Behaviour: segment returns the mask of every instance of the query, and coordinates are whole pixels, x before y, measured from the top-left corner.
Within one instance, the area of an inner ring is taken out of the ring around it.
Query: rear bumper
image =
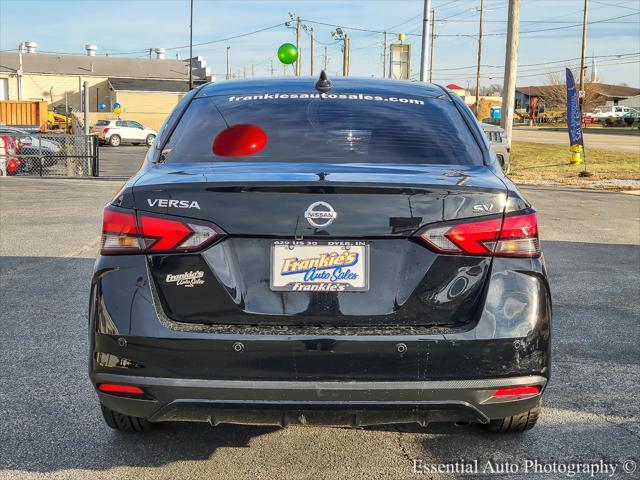
[[[283,315],[283,325],[237,324],[195,324],[175,322],[167,317],[155,297],[148,277],[146,256],[99,257],[93,282],[90,309],[90,375],[94,386],[100,383],[121,383],[143,387],[149,399],[124,398],[98,393],[103,404],[115,411],[156,421],[175,420],[251,424],[311,423],[337,425],[359,425],[414,422],[459,421],[485,422],[525,412],[535,405],[539,397],[498,403],[488,399],[496,389],[520,385],[546,385],[550,375],[551,302],[542,259],[513,259],[495,258],[483,308],[477,321],[455,327],[384,326],[287,325],[291,318]],[[243,321],[240,310],[234,307],[223,313],[223,320],[234,315]],[[230,289],[225,295],[240,301],[243,297]]]
[[[274,425],[305,424],[356,426],[397,423],[418,423],[423,425],[441,421],[454,422],[458,421],[486,423],[493,419],[519,414],[535,406],[540,394],[526,399],[496,402],[491,396],[497,388],[525,385],[537,385],[544,389],[547,379],[539,375],[497,379],[441,381],[271,381],[182,379],[141,377],[101,373],[92,375],[93,384],[116,383],[141,386],[147,395],[146,399],[126,398],[98,392],[101,402],[114,411],[147,419],[154,422],[165,421],[185,421],[208,422],[214,425],[223,423]]]

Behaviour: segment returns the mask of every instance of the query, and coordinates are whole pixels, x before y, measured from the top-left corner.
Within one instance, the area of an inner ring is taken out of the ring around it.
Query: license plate
[[[273,243],[271,249],[271,274],[270,285],[272,290],[279,291],[314,292],[330,292],[363,291],[369,290],[369,245],[365,242],[353,242],[331,241],[311,241],[278,241]]]

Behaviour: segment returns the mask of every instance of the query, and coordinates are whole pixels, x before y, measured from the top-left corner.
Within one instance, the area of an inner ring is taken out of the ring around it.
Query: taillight
[[[102,132],[102,134],[105,134],[106,135],[110,129],[108,128],[104,128]]]
[[[109,206],[104,212],[101,255],[136,253],[170,253],[191,252],[199,250],[211,244],[223,236],[223,232],[216,226],[207,222],[179,217],[165,216],[140,212]]]
[[[426,228],[418,237],[430,248],[440,253],[490,256],[535,257],[540,255],[540,249],[537,224],[537,217],[535,213],[525,213],[480,220],[474,220],[461,223],[444,225],[436,225]]]

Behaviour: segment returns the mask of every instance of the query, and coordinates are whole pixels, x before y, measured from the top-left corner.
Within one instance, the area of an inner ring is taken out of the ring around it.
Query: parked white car
[[[96,124],[89,129],[93,133],[97,133],[100,144],[107,144],[116,147],[123,143],[144,144],[151,146],[157,135],[156,131],[146,127],[135,121],[120,119],[111,119],[109,120],[98,120]]]

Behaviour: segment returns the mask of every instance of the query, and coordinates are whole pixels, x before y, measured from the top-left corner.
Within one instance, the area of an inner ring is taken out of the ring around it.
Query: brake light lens
[[[106,255],[134,253],[180,253],[197,251],[211,244],[222,237],[223,233],[217,226],[203,221],[184,218],[137,212],[116,207],[110,206],[104,210],[101,254]]]
[[[110,129],[108,128],[104,128],[102,132],[102,134],[107,134]]]
[[[420,240],[430,248],[440,253],[489,256],[535,257],[540,255],[540,247],[538,235],[537,218],[536,213],[525,213],[482,220],[474,220],[453,225],[429,227],[419,235]]]

